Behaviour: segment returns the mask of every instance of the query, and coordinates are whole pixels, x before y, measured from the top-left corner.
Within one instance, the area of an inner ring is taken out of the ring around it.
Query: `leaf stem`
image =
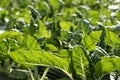
[[[46,75],[49,70],[49,67],[47,67],[42,76],[40,80],[44,80],[44,79]]]
[[[35,80],[31,70],[29,67],[28,69],[32,80]]]

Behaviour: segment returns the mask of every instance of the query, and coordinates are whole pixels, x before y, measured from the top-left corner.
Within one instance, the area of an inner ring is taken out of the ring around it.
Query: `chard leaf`
[[[96,25],[99,17],[99,12],[94,10],[91,10],[87,13],[90,13],[88,15],[94,25]]]
[[[97,62],[94,67],[96,72],[98,76],[102,76],[102,74],[109,73],[113,71],[117,71],[115,70],[120,71],[120,66],[119,68],[120,64],[120,58],[118,57],[107,57],[105,56],[101,58],[101,61]]]
[[[18,49],[18,50],[11,52],[10,53],[10,57],[16,62],[22,64],[26,66],[27,65],[33,65],[44,66],[53,67],[63,70],[65,73],[70,74],[68,73],[69,71],[69,58],[62,58],[55,55],[51,53],[44,51],[29,50],[23,49]]]
[[[52,51],[53,52],[57,52],[58,49],[52,44],[45,44],[45,49],[48,50]]]
[[[112,47],[119,48],[120,46],[120,40],[118,36],[114,33],[106,29],[105,42],[107,44]]]
[[[10,31],[5,31],[4,33],[0,34],[0,40],[10,38],[16,39],[19,43],[22,43],[24,37],[23,36],[23,35],[18,32]]]
[[[38,29],[35,34],[35,35],[37,38],[44,37],[50,37],[51,35],[52,34],[48,32],[43,22],[39,20],[38,23],[39,27],[38,25]]]
[[[69,22],[62,21],[60,22],[61,30],[66,31],[70,31],[71,29],[72,27],[73,29],[73,30],[77,27],[73,24]]]
[[[28,49],[33,49],[40,50],[40,46],[37,41],[36,39],[29,35],[27,36],[26,36],[23,43],[23,47],[27,48]]]
[[[80,21],[77,28],[76,29],[77,32],[81,32],[85,35],[91,33],[93,29],[92,25],[91,24],[88,20],[83,20],[85,19],[81,20]]]
[[[74,47],[72,51],[72,55],[73,63],[75,71],[76,74],[80,76],[78,77],[80,77],[84,80],[88,79],[87,78],[88,73],[89,63],[84,53],[84,51],[79,47],[81,46],[77,46],[75,47]]]
[[[89,35],[84,36],[84,38],[82,42],[83,46],[88,50],[91,51],[95,50],[96,44],[96,43],[100,41],[101,31],[95,31],[93,32]]]

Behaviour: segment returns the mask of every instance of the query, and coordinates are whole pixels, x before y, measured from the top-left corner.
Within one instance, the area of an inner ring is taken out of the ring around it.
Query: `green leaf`
[[[65,40],[66,41],[71,39],[72,33],[67,31],[61,31],[60,33],[61,35],[60,40]]]
[[[113,30],[116,35],[120,36],[120,27],[118,26],[116,26]]]
[[[46,38],[45,42],[43,43],[47,44],[45,43],[50,44],[52,44],[56,46],[56,47],[59,46],[59,42],[57,42],[57,40],[50,38]]]
[[[19,48],[20,48],[21,45],[19,44],[17,40],[8,38],[8,40],[7,38],[5,42],[8,50],[8,51],[11,50],[9,51],[13,51]]]
[[[48,50],[52,51],[53,52],[57,52],[59,50],[52,44],[45,44],[45,49]]]
[[[84,36],[84,38],[82,42],[82,44],[88,51],[92,51],[95,50],[96,44],[96,43],[100,41],[101,31],[95,31],[93,32],[89,35]]]
[[[92,41],[99,42],[100,41],[100,37],[102,32],[101,30],[99,31],[93,31],[90,35],[90,37],[94,40]]]
[[[13,51],[19,48],[22,43],[24,37],[22,36],[23,35],[18,32],[8,31],[10,32],[5,32],[1,34],[0,35],[0,55],[1,53],[0,57],[5,58],[9,57],[8,54],[9,51]]]
[[[94,65],[96,66],[94,67],[96,72],[98,76],[102,76],[102,74],[109,73],[116,70],[120,71],[120,66],[119,68],[120,64],[120,58],[118,57],[107,57],[105,56],[100,59],[102,60],[98,62]]]
[[[20,42],[18,43],[22,43],[24,37],[23,36],[21,33],[12,31],[5,31],[4,33],[0,34],[0,40],[9,38],[18,39],[16,40]]]
[[[63,17],[65,18],[63,20],[67,21],[66,20],[68,21],[71,20],[72,15],[76,12],[75,8],[73,7],[67,7],[69,8],[65,7],[62,9],[62,11],[64,15]],[[68,6],[70,6],[69,4]]]
[[[5,53],[6,55],[7,48],[6,43],[4,41],[0,40],[0,56],[4,55]]]
[[[33,49],[40,50],[41,49],[40,46],[35,38],[29,35],[27,35],[24,40],[23,44],[23,48],[24,47],[28,49]]]
[[[88,72],[89,64],[89,63],[86,57],[84,51],[79,47],[81,46],[78,46],[74,47],[72,51],[72,55],[73,63],[76,74],[80,76],[83,80],[87,80],[87,76],[89,73],[88,74],[89,70]]]
[[[88,51],[92,51],[95,50],[96,45],[95,44],[95,43],[91,37],[87,35],[85,36],[84,37],[84,38],[82,42],[82,44]]]
[[[104,16],[104,18],[102,19],[108,18],[106,19],[110,19],[110,11],[103,6],[101,6],[101,11],[103,11],[101,17]],[[104,19],[104,21],[105,21],[105,20]]]
[[[118,20],[120,20],[120,10],[119,12],[118,10],[117,15]]]
[[[72,1],[74,0],[64,0],[67,5],[70,6]]]
[[[38,25],[38,29],[36,33],[35,32],[35,36],[38,38],[43,37],[50,37],[51,35],[52,34],[48,31],[47,31],[46,27],[43,22],[39,20],[38,23],[39,27]]]
[[[25,11],[23,15],[24,19],[27,24],[30,24],[31,20],[30,22],[30,15],[29,10],[25,9],[24,11]]]
[[[120,46],[120,40],[118,36],[114,33],[110,31],[107,29],[106,29],[105,42],[107,44],[112,47],[119,48]]]
[[[19,49],[13,52],[10,52],[10,55],[13,60],[18,63],[26,65],[26,64],[33,65],[47,66],[52,67],[58,68],[62,70],[66,73],[70,72],[69,71],[69,58],[62,58],[55,55],[51,53],[44,51],[39,51],[31,50]]]
[[[61,23],[60,21],[61,30],[68,31],[70,31],[70,29],[72,26],[73,25],[69,22],[62,21]]]
[[[80,21],[76,29],[76,31],[81,32],[85,35],[91,33],[93,29],[92,26],[88,20],[84,20],[84,19]]]
[[[50,7],[51,5],[54,10],[55,11],[59,10],[60,4],[59,0],[50,0],[49,3]]]
[[[92,6],[96,4],[96,0],[87,0],[87,4],[90,6]]]
[[[36,3],[36,9],[40,12],[42,17],[46,17],[45,16],[50,14],[51,12],[49,4],[45,1],[36,1],[37,5]]]
[[[70,53],[70,51],[66,49],[63,49],[59,51],[58,55],[62,57],[69,57]]]
[[[97,23],[99,16],[99,12],[95,10],[91,10],[88,12],[88,16],[90,20],[91,20],[94,25],[97,25]]]

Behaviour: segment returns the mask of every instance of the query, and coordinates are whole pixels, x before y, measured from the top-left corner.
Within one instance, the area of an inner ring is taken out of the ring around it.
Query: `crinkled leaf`
[[[19,49],[15,51],[10,53],[11,58],[16,62],[23,64],[38,65],[47,66],[56,67],[63,70],[68,71],[69,69],[69,62],[68,58],[61,58],[51,53],[43,51],[28,50],[23,49]]]
[[[8,50],[13,51],[19,48],[20,48],[20,46],[17,40],[16,39],[12,39],[10,38],[5,41],[5,42]]]
[[[21,33],[12,31],[7,31],[1,34],[0,35],[0,40],[10,38],[17,39],[15,40],[19,41],[19,43],[22,43],[24,37],[23,36]]]
[[[52,34],[48,31],[47,30],[43,22],[42,21],[38,21],[39,23],[38,30],[37,30],[35,35],[37,38],[44,37],[50,37],[51,35]]]
[[[101,31],[95,31],[93,32],[89,35],[84,36],[84,38],[82,42],[83,46],[88,50],[90,51],[95,50],[96,44],[96,43],[100,41]]]
[[[24,47],[28,49],[35,49],[40,50],[40,46],[35,38],[29,35],[25,37],[23,44]]]
[[[88,50],[90,51],[94,50],[96,46],[95,43],[91,37],[87,35],[88,36],[84,36],[84,38],[82,42],[83,46]]]
[[[112,47],[116,47],[116,48],[120,47],[120,40],[118,36],[114,33],[108,30],[106,30],[105,41],[105,43]]]
[[[102,76],[102,74],[107,73],[109,73],[116,70],[120,71],[120,66],[119,68],[120,64],[120,58],[118,57],[103,57],[100,59],[102,60],[96,63],[94,69],[95,67],[95,70],[98,75],[98,76]]]
[[[73,63],[76,74],[79,75],[82,79],[86,80],[86,77],[88,73],[86,73],[90,71],[88,71],[89,63],[86,57],[84,51],[79,47],[81,46],[77,46],[73,48],[72,53]]]

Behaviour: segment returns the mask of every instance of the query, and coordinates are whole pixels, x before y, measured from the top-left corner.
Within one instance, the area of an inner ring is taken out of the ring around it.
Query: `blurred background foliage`
[[[101,23],[106,26],[110,26],[119,24],[120,16],[120,9],[119,11],[120,4],[119,0],[14,0],[16,1],[11,0],[7,1],[8,0],[1,0],[0,3],[0,23],[1,27],[4,27],[8,29],[15,28],[20,30],[24,30],[26,26],[27,27],[30,27],[30,24],[34,26],[34,27],[38,27],[35,24],[37,23],[37,19],[40,20],[42,20],[43,24],[48,25],[56,20],[60,20],[60,21],[64,20],[65,22],[69,22],[76,25],[80,19],[84,19],[84,18],[90,21],[93,26],[95,27],[100,23]],[[6,26],[8,27],[5,27]]]

